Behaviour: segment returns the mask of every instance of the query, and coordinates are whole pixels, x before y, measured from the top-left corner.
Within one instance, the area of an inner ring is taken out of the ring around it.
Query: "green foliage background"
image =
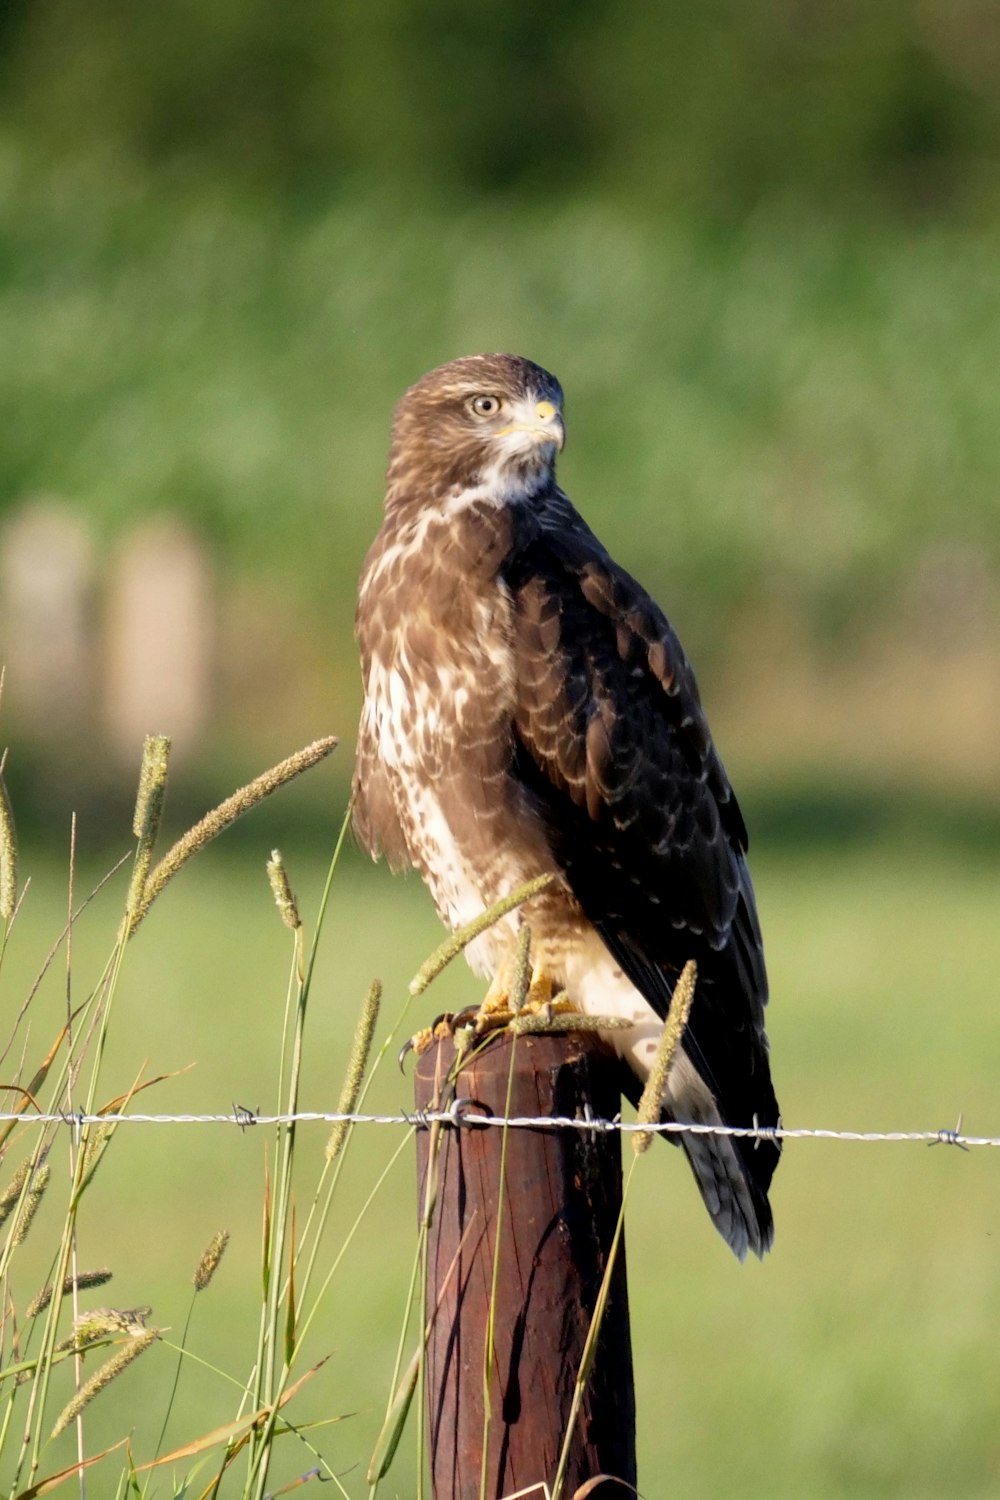
[[[639,202],[651,213],[678,206],[731,217],[785,191],[813,203],[864,201],[909,210],[928,205],[962,213],[996,204],[995,162],[1000,117],[993,70],[998,60],[997,20],[989,7],[963,0],[944,11],[899,0],[837,6],[770,0],[750,9],[728,0],[697,8],[606,0],[554,0],[542,12],[524,4],[471,10],[459,0],[385,0],[375,9],[353,0],[334,6],[301,0],[291,10],[260,0],[136,7],[123,0],[100,0],[84,13],[66,0],[18,1],[4,8],[4,93],[16,125],[50,158],[102,152],[128,156],[146,171],[229,179],[253,194],[311,199],[373,179],[396,189],[458,195],[535,194],[545,200],[588,193]]]
[[[452,0],[274,4],[71,5],[60,0],[21,1],[0,13],[0,428],[0,510],[51,493],[90,516],[106,544],[143,513],[183,514],[206,539],[223,575],[259,596],[231,627],[218,660],[214,753],[274,751],[323,728],[348,733],[358,700],[350,626],[357,569],[377,524],[391,402],[426,367],[475,348],[514,348],[557,370],[568,393],[569,434],[563,481],[616,553],[663,599],[719,701],[711,674],[766,617],[803,646],[822,675],[830,658],[891,631],[980,652],[996,623],[1000,528],[1000,293],[995,270],[1000,242],[1000,19],[977,0],[935,5],[715,4],[697,7],[588,0],[470,10]]]

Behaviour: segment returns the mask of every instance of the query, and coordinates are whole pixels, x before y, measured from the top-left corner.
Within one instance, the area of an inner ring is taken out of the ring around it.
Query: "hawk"
[[[617,565],[555,481],[555,460],[564,443],[563,394],[556,378],[525,358],[491,353],[458,359],[427,374],[404,395],[395,410],[383,524],[363,564],[356,623],[365,691],[354,776],[354,828],[372,857],[420,870],[443,921],[453,930],[538,873],[555,876],[545,891],[472,943],[467,954],[476,971],[497,978],[512,957],[521,921],[529,924],[535,966],[585,1014],[623,1016],[631,1025],[606,1034],[627,1065],[625,1092],[636,1101],[652,1062],[677,977],[689,958],[697,961],[698,992],[664,1092],[663,1118],[695,1123],[774,1126],[779,1122],[764,1028],[767,982],[743,819],[710,735],[691,667],[665,615],[637,581]],[[774,1236],[767,1191],[781,1149],[775,1140],[684,1134],[681,1140],[709,1214],[737,1256],[764,1255]]]

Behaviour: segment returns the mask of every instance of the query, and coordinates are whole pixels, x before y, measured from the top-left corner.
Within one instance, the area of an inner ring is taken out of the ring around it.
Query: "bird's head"
[[[563,393],[558,381],[538,365],[520,357],[503,354],[484,354],[457,359],[427,374],[407,391],[396,407],[389,472],[390,494],[394,483],[407,483],[407,475],[418,479],[425,497],[455,488],[483,487],[495,491],[498,499],[530,498],[552,482],[556,455],[564,444]]]

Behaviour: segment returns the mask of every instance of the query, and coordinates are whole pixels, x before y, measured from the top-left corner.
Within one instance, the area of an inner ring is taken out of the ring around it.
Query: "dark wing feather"
[[[546,527],[525,517],[501,576],[512,597],[517,683],[514,774],[545,824],[553,854],[586,915],[625,972],[659,1016],[665,1016],[677,975],[688,958],[697,960],[700,982],[683,1046],[730,1125],[777,1124],[778,1110],[770,1080],[763,1020],[767,983],[753,891],[745,859],[746,827],[709,733],[690,666],[664,615],[636,581],[617,566],[565,501],[557,524]],[[748,1179],[762,1198],[778,1160],[777,1144],[736,1141]]]

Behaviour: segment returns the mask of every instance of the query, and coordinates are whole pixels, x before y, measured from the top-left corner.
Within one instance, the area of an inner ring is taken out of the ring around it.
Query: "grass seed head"
[[[109,1307],[99,1307],[82,1312],[74,1321],[71,1335],[58,1345],[59,1350],[70,1349],[79,1349],[121,1333],[137,1336],[145,1331],[145,1321],[153,1309],[148,1305],[141,1305],[130,1309],[120,1309]]]
[[[274,849],[266,867],[269,881],[274,899],[283,923],[293,931],[301,927],[301,920],[282,855],[280,850]]]
[[[87,1126],[83,1161],[80,1180],[81,1190],[90,1183],[118,1127],[112,1122],[107,1121]]]
[[[69,1296],[74,1292],[97,1287],[107,1283],[112,1277],[112,1271],[106,1267],[89,1271],[82,1271],[66,1277],[63,1283],[62,1296]],[[48,1307],[52,1299],[53,1288],[50,1284],[37,1293],[29,1304],[25,1314],[28,1319],[36,1317]]]
[[[126,911],[130,919],[139,908],[144,898],[147,880],[163,808],[167,785],[170,738],[163,735],[152,735],[145,738],[132,830],[138,842],[126,904]]]
[[[0,1193],[0,1226],[5,1222],[20,1197],[23,1187],[34,1164],[34,1156],[29,1156],[20,1163],[13,1177],[6,1187]]]
[[[336,737],[326,737],[310,744],[262,774],[230,796],[191,827],[165,854],[150,873],[145,883],[140,902],[130,916],[129,934],[134,931],[156,898],[182,866],[198,851],[246,812],[257,805],[267,796],[329,755],[337,747]]]
[[[0,774],[0,920],[7,925],[12,920],[17,900],[17,841],[12,807],[2,774]]]
[[[220,1230],[215,1234],[203,1253],[193,1278],[196,1291],[205,1290],[210,1283],[221,1260],[229,1241],[230,1235],[229,1230]]]
[[[659,1124],[669,1071],[685,1030],[696,988],[697,966],[691,959],[683,969],[674,988],[667,1017],[654,1060],[642,1095],[637,1113],[638,1122],[643,1125]],[[646,1151],[652,1140],[652,1132],[640,1131],[632,1136],[633,1151],[638,1155]]]
[[[372,982],[356,1026],[350,1058],[336,1112],[344,1115],[354,1112],[361,1089],[379,1013],[382,990],[381,982],[377,979]],[[349,1127],[345,1120],[334,1125],[326,1147],[326,1156],[329,1161],[335,1160],[343,1148]]]
[[[145,737],[133,823],[133,834],[140,843],[148,842],[151,846],[157,834],[167,785],[168,763],[171,744],[170,737],[163,735],[153,735]]]
[[[46,1163],[35,1171],[12,1230],[11,1247],[16,1248],[22,1244],[28,1233],[51,1177],[51,1169]]]
[[[60,1435],[75,1419],[86,1406],[158,1338],[160,1330],[154,1329],[143,1331],[121,1346],[112,1357],[105,1362],[76,1394],[63,1410],[57,1420],[50,1436],[50,1440]]]

